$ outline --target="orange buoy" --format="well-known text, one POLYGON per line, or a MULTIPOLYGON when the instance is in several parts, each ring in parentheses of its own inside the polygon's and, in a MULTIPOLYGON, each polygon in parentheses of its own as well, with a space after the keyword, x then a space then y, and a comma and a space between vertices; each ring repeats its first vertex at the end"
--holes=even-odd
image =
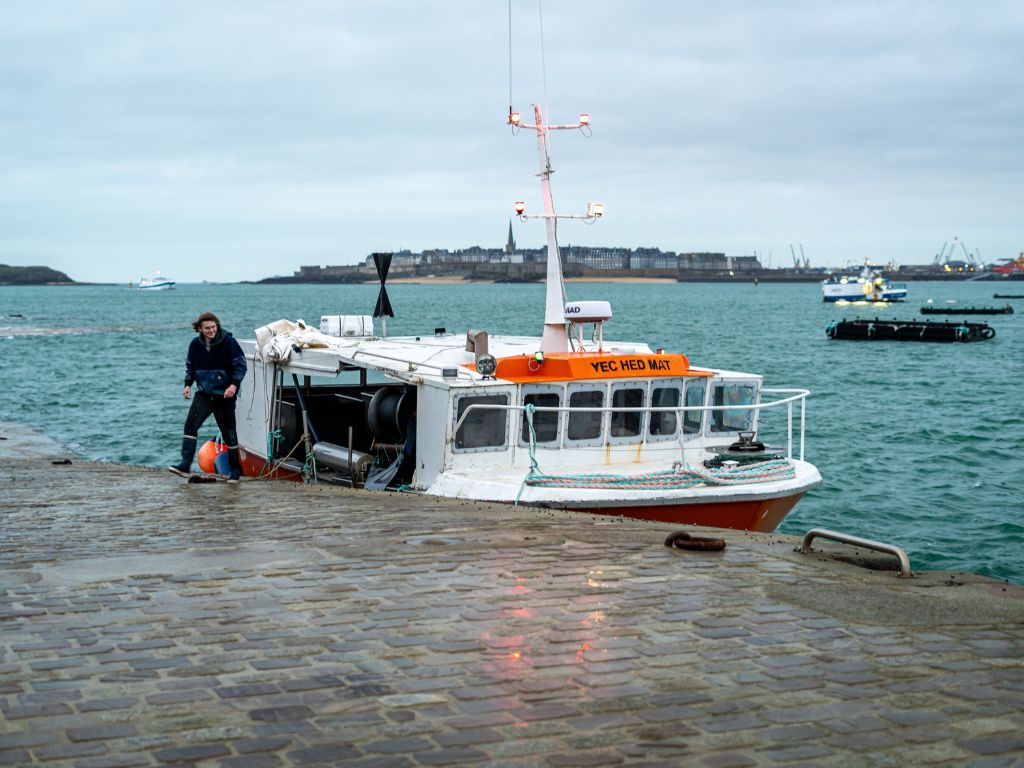
POLYGON ((197 459, 200 469, 207 474, 219 474, 227 476, 229 472, 229 467, 226 447, 223 442, 210 440, 203 445, 199 450, 197 459))

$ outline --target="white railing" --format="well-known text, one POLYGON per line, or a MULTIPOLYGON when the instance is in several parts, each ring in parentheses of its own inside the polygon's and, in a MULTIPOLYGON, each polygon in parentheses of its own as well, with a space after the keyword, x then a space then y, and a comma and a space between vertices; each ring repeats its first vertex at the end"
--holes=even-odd
MULTIPOLYGON (((761 394, 770 394, 774 395, 792 393, 787 397, 766 403, 746 404, 659 407, 649 406, 644 408, 604 406, 600 407, 540 406, 533 406, 534 412, 561 412, 584 413, 588 412, 645 414, 656 413, 672 413, 677 415, 677 420, 682 423, 681 415, 686 412, 696 412, 762 410, 787 405, 787 438, 786 457, 793 457, 793 404, 800 402, 799 449, 799 460, 804 461, 806 399, 810 394, 810 390, 798 389, 769 389, 765 388, 760 390, 761 394)), ((478 409, 487 410, 524 411, 527 406, 476 403, 468 405, 457 421, 447 441, 451 443, 471 411, 478 409)), ((680 435, 685 436, 684 431, 680 429, 680 435)))

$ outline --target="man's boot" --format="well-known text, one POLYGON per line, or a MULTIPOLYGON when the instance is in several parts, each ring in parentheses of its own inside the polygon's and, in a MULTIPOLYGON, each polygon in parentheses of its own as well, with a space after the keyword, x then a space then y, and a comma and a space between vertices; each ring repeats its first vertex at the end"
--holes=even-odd
POLYGON ((183 437, 181 452, 181 461, 177 464, 169 466, 168 470, 175 474, 184 477, 189 477, 192 464, 195 455, 197 443, 197 437, 187 436, 183 437))
POLYGON ((239 482, 241 474, 241 468, 239 450, 237 446, 228 448, 229 474, 227 482, 233 484, 239 482))

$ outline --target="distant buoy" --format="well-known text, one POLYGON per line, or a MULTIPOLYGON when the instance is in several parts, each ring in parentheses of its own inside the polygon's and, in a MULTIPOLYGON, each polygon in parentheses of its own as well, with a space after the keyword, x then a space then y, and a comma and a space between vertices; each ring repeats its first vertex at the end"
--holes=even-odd
POLYGON ((221 442, 212 440, 207 442, 200 448, 197 459, 198 464, 201 470, 208 474, 219 474, 227 477, 229 473, 229 464, 226 446, 221 442))

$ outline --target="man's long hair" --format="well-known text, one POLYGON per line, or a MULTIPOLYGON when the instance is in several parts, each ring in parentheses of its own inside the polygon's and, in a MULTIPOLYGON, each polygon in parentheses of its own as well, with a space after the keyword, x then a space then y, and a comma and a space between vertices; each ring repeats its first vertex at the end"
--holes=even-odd
POLYGON ((198 316, 198 317, 192 324, 193 328, 197 333, 201 331, 202 323, 209 321, 216 323, 219 332, 221 327, 221 323, 218 317, 213 312, 204 312, 198 316))

